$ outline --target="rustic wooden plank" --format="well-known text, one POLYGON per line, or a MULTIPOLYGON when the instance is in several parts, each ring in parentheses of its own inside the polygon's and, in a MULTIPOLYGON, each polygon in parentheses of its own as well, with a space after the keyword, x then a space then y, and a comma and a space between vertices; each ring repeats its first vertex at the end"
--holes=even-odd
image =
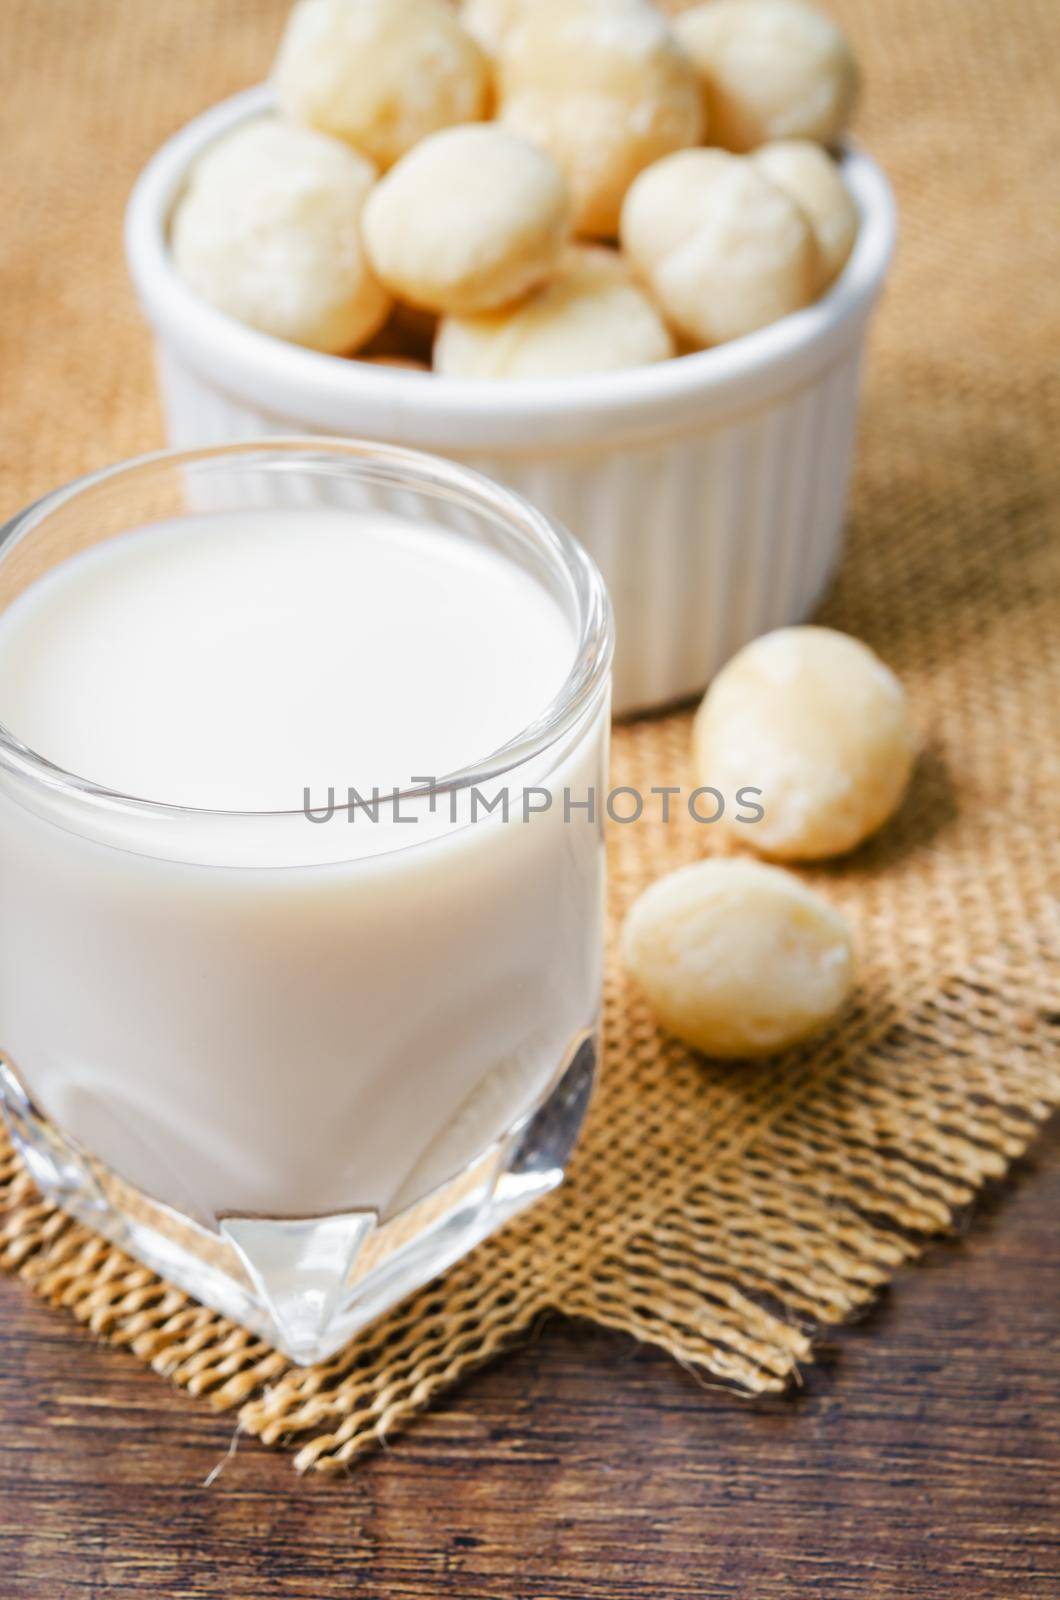
POLYGON ((113 1595, 170 1600, 326 1600, 365 1593, 393 1600, 606 1600, 801 1600, 810 1595, 898 1600, 1043 1600, 1060 1594, 1060 1345, 1057 1312, 1060 1307, 1060 1128, 1052 1130, 1007 1186, 985 1202, 962 1238, 937 1246, 859 1325, 827 1339, 799 1394, 757 1404, 706 1387, 659 1354, 595 1331, 555 1324, 526 1349, 466 1382, 454 1400, 344 1479, 296 1478, 288 1457, 241 1438, 229 1460, 232 1421, 167 1386, 127 1355, 105 1348, 8 1279, 0 1283, 0 1595, 9 1600, 90 1600, 113 1595))

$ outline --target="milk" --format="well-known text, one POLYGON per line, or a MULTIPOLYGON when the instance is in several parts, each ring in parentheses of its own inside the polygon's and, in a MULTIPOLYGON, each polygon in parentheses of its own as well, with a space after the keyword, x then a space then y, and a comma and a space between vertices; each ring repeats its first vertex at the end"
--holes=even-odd
POLYGON ((129 532, 80 552, 35 581, 0 616, 0 720, 22 743, 68 773, 153 806, 87 802, 3 775, 0 785, 0 1044, 43 1112, 129 1184, 209 1225, 220 1216, 305 1217, 369 1209, 385 1219, 461 1170, 546 1093, 572 1041, 596 1016, 601 977, 602 856, 598 821, 560 801, 601 787, 607 710, 598 700, 559 742, 499 774, 494 754, 534 723, 561 689, 576 657, 574 630, 558 599, 506 555, 447 530, 379 511, 269 508, 194 514, 129 532), (424 782, 475 766, 491 772, 482 797, 511 793, 510 816, 472 808, 468 792, 423 794, 424 782), (524 818, 520 800, 532 786, 538 796, 524 818), (416 779, 419 796, 393 802, 416 779))
POLYGON ((184 806, 242 810, 298 809, 306 786, 323 796, 329 786, 407 787, 413 772, 442 776, 490 755, 535 719, 560 688, 574 660, 571 626, 550 594, 504 556, 482 546, 381 513, 360 513, 353 537, 348 512, 206 514, 124 535, 76 555, 30 589, 0 617, 0 720, 32 748, 65 770, 133 796, 184 806))

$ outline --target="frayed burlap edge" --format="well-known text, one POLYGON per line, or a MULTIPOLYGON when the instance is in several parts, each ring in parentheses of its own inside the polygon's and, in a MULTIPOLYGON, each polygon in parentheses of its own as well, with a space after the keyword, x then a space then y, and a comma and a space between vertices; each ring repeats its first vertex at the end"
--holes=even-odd
MULTIPOLYGON (((908 1012, 883 997, 862 1001, 831 1038, 791 1061, 785 1076, 745 1083, 745 1137, 712 1154, 709 1126, 697 1130, 704 1160, 698 1169, 671 1158, 663 1171, 650 1128, 644 1133, 644 1164, 627 1203, 600 1204, 594 1164, 611 1160, 614 1100, 605 1083, 569 1186, 386 1317, 337 1357, 310 1370, 297 1369, 249 1334, 190 1300, 41 1199, 9 1146, 0 1158, 0 1264, 109 1343, 126 1347, 160 1374, 222 1410, 237 1410, 240 1429, 269 1443, 294 1445, 297 1469, 340 1470, 362 1451, 395 1433, 457 1379, 514 1342, 551 1311, 584 1318, 662 1347, 682 1363, 753 1394, 778 1392, 812 1359, 814 1332, 858 1313, 899 1266, 914 1259, 932 1237, 949 1229, 985 1181, 1001 1177, 1060 1099, 1055 1043, 1060 993, 1029 1007, 1019 974, 999 962, 961 976, 908 1012), (771 1107, 765 1126, 755 1117, 755 1093, 765 1090, 771 1107)), ((690 1064, 675 1048, 671 1065, 678 1076, 690 1064)), ((653 1114, 643 1103, 633 1108, 637 1120, 653 1114)))

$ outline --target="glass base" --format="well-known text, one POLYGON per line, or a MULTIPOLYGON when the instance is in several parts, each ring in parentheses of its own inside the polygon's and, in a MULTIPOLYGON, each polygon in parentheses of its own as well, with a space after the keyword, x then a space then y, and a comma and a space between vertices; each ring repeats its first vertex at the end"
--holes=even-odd
POLYGON ((0 1056, 0 1100, 9 1130, 38 1189, 59 1207, 192 1296, 258 1334, 300 1366, 330 1357, 364 1326, 458 1260, 474 1246, 560 1182, 588 1104, 596 1063, 596 1035, 590 1031, 576 1038, 544 1098, 507 1133, 457 1175, 385 1222, 369 1209, 312 1218, 222 1217, 215 1231, 134 1189, 84 1150, 37 1109, 10 1062, 0 1056))

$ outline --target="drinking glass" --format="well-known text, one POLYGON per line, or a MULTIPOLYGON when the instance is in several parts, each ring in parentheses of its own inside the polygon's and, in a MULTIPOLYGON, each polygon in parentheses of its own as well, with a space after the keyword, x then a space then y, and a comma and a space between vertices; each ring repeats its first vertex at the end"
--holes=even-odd
POLYGON ((405 450, 356 441, 274 440, 145 457, 60 488, 14 518, 0 536, 0 615, 36 579, 76 552, 143 526, 231 510, 261 516, 349 512, 349 538, 358 537, 359 511, 387 511, 495 550, 555 596, 577 641, 568 678, 538 718, 472 769, 429 775, 409 751, 410 783, 374 806, 341 788, 325 809, 243 812, 200 809, 122 794, 57 767, 0 727, 0 1095, 10 1131, 40 1192, 175 1284, 261 1335, 299 1364, 313 1363, 560 1182, 591 1093, 600 1005, 604 870, 601 822, 609 724, 610 610, 600 574, 573 539, 518 496, 463 467, 405 450))

